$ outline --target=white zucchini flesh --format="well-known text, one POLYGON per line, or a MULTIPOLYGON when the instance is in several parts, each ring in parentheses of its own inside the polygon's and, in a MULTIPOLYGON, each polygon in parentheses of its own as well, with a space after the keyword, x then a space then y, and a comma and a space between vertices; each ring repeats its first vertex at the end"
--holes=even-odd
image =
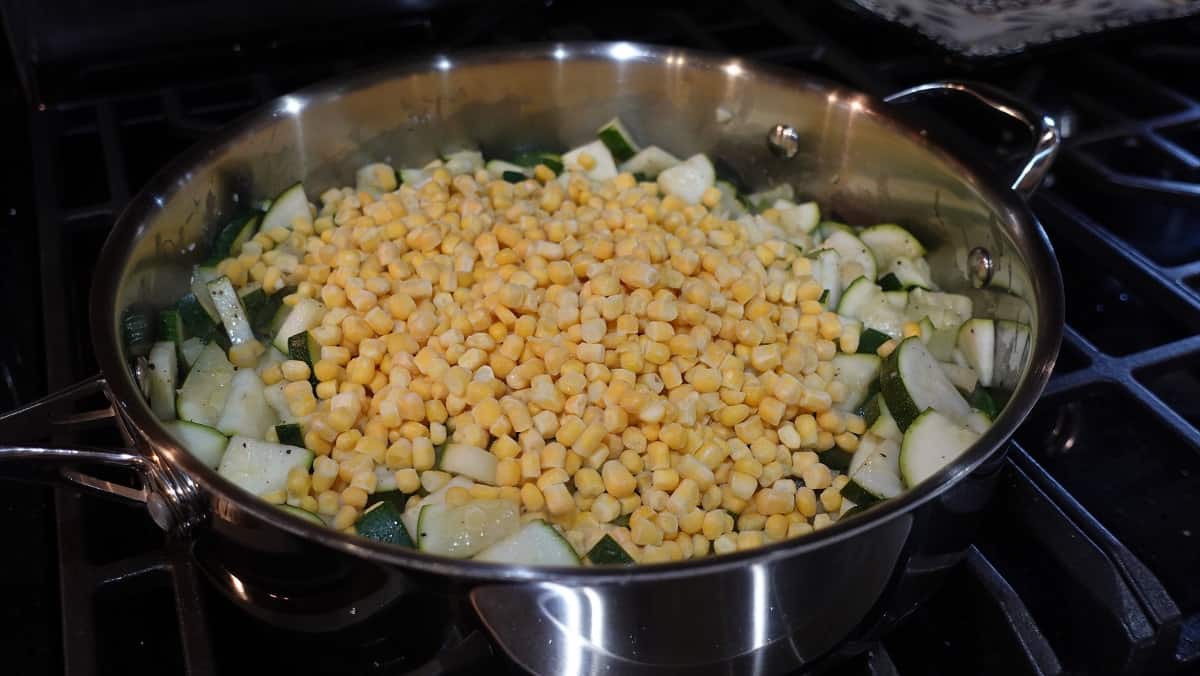
POLYGON ((666 194, 673 195, 690 204, 698 204, 706 190, 715 184, 715 170, 710 160, 704 154, 696 154, 679 164, 661 172, 657 178, 658 184, 666 194))
POLYGON ((566 170, 581 172, 588 176, 591 180, 600 181, 608 180, 617 177, 617 171, 615 162, 608 148, 601 141, 597 140, 572 150, 562 156, 563 165, 566 170), (585 152, 595 161, 591 169, 585 169, 579 162, 579 158, 585 152))
POLYGON ((402 183, 416 189, 420 188, 432 178, 432 174, 422 169, 409 168, 399 170, 399 174, 402 183))
POLYGON ((879 286, 866 277, 859 277, 852 282, 842 295, 836 310, 839 314, 862 321, 865 327, 875 329, 895 338, 901 336, 905 319, 902 312, 894 306, 879 286))
POLYGON ((899 225, 889 223, 885 223, 866 228, 860 232, 859 236, 863 242, 871 251, 881 270, 890 270, 893 261, 900 258, 919 259, 925 255, 926 251, 924 247, 916 237, 899 225))
POLYGON ((457 486, 469 489, 475 482, 463 477, 453 477, 441 488, 428 494, 411 505, 407 505, 401 519, 416 544, 419 539, 419 534, 417 529, 420 512, 423 506, 444 503, 446 493, 449 488, 457 486))
POLYGON ((892 273, 905 288, 919 287, 926 289, 933 289, 932 272, 925 258, 915 258, 901 257, 895 259, 886 267, 880 267, 885 273, 892 273))
POLYGON ((996 343, 995 321, 991 319, 979 318, 973 318, 963 323, 957 334, 957 347, 968 363, 977 372, 980 385, 987 387, 992 385, 995 371, 996 343))
POLYGON ((865 277, 870 280, 875 280, 877 276, 877 265, 874 257, 863 241, 854 235, 844 230, 835 230, 822 242, 822 247, 836 250, 840 257, 840 277, 843 285, 848 285, 860 276, 865 277))
POLYGON ((973 303, 969 297, 957 294, 929 291, 919 288, 910 290, 906 314, 913 321, 919 321, 927 316, 938 330, 955 329, 972 317, 973 303))
POLYGON ((444 165, 445 169, 453 176, 464 174, 472 174, 478 170, 485 167, 482 153, 474 150, 462 150, 446 155, 444 165))
POLYGON ((149 402, 151 409, 160 420, 168 421, 176 418, 176 381, 178 370, 176 346, 174 342, 165 341, 154 343, 148 354, 149 372, 149 402))
POLYGON ((812 277, 821 284, 826 293, 825 304, 827 308, 839 308, 843 295, 844 286, 841 281, 839 269, 840 265, 840 257, 837 252, 831 249, 816 250, 812 255, 814 259, 811 266, 812 277))
POLYGON ((240 299, 228 277, 222 276, 207 284, 208 292, 225 328, 230 340, 233 345, 240 345, 255 340, 252 328, 240 299))
POLYGON ((440 465, 440 470, 469 477, 477 481, 491 485, 496 485, 496 472, 499 459, 488 450, 467 444, 457 443, 449 443, 444 450, 440 465))
POLYGON ((289 349, 288 339, 292 336, 312 328, 318 325, 325 312, 325 306, 312 298, 301 298, 287 315, 273 339, 272 345, 286 355, 289 349))
POLYGON ((213 469, 217 468, 227 447, 228 439, 218 430, 211 427, 187 421, 175 420, 164 424, 165 428, 181 445, 206 466, 213 469))
POLYGON ((503 539, 472 557, 476 560, 523 565, 579 566, 580 562, 579 556, 562 535, 551 525, 542 520, 538 519, 526 523, 514 534, 503 539))
POLYGON ((289 405, 284 394, 284 387, 289 383, 285 379, 273 385, 266 386, 263 391, 264 397, 267 403, 274 412, 280 423, 290 423, 297 422, 298 418, 292 413, 289 405))
POLYGON ((993 421, 986 413, 977 409, 972 409, 965 421, 965 426, 980 436, 988 430, 991 426, 993 421))
POLYGON ((260 231, 269 232, 276 228, 292 229, 292 222, 298 219, 311 222, 312 216, 308 200, 302 184, 298 182, 280 193, 272 202, 271 206, 261 220, 260 231))
POLYGON ((515 173, 527 177, 532 176, 532 170, 512 163, 499 160, 490 160, 485 166, 488 173, 493 179, 503 179, 505 174, 515 173))
POLYGON ((896 441, 872 435, 865 435, 851 460, 847 473, 851 481, 863 490, 878 499, 887 499, 898 495, 905 489, 899 474, 900 448, 896 441))
POLYGON ((820 209, 818 204, 812 201, 800 204, 796 204, 787 200, 777 200, 772 206, 780 212, 780 223, 788 234, 798 233, 809 234, 816 228, 820 221, 820 209))
POLYGON ((313 453, 304 448, 269 442, 242 436, 233 436, 229 441, 217 470, 220 475, 252 494, 261 495, 286 488, 288 473, 295 467, 309 468, 313 459, 313 453))
POLYGON ((900 428, 905 430, 921 413, 931 408, 956 421, 963 421, 969 412, 970 407, 919 338, 914 336, 903 341, 896 349, 884 367, 881 379, 881 391, 886 399, 890 412, 900 428))
POLYGON ((887 407, 886 399, 880 394, 878 401, 879 409, 879 415, 868 430, 870 432, 881 438, 889 439, 898 443, 902 440, 903 433, 899 428, 887 407))
POLYGON ((892 291, 881 291, 887 301, 892 307, 902 311, 907 306, 908 298, 908 292, 904 290, 896 290, 892 291))
POLYGON ((207 284, 220 276, 215 268, 196 266, 191 277, 191 291, 201 306, 206 312, 214 323, 219 323, 221 319, 209 294, 207 284))
POLYGON ((955 345, 958 335, 958 331, 954 329, 937 329, 928 317, 923 317, 919 323, 921 338, 933 356, 940 361, 950 361, 953 357, 955 350, 955 345))
POLYGON ((1031 334, 1028 325, 1000 319, 996 324, 995 352, 994 363, 993 385, 1008 389, 1014 389, 1019 381, 1031 343, 1031 334))
POLYGON ((620 165, 620 172, 639 173, 650 179, 655 179, 663 171, 681 163, 677 157, 656 146, 648 146, 638 152, 631 158, 620 165))
POLYGON ((517 532, 520 527, 519 509, 514 502, 504 499, 475 500, 463 505, 451 507, 443 503, 422 506, 418 522, 418 549, 454 558, 468 558, 517 532))
POLYGON ((795 194, 792 185, 787 183, 776 186, 752 193, 746 196, 746 200, 757 213, 765 210, 774 204, 777 200, 786 200, 793 203, 795 194))
POLYGON ((219 345, 210 342, 201 352, 179 391, 176 408, 179 418, 207 426, 214 426, 224 408, 234 374, 234 368, 219 345))
POLYGON ((834 408, 841 411, 853 411, 859 408, 867 396, 873 384, 878 380, 882 360, 874 354, 850 354, 840 353, 833 357, 834 379, 846 385, 846 395, 843 401, 836 403, 834 408))
POLYGON ((936 410, 928 410, 921 414, 906 431, 900 454, 900 474, 906 486, 912 487, 936 473, 956 459, 976 441, 980 435, 936 410))
POLYGON ((939 362, 943 372, 954 386, 960 391, 969 392, 973 391, 978 383, 978 375, 971 367, 949 362, 939 362))
POLYGON ((219 431, 229 436, 239 435, 254 438, 263 438, 268 430, 279 422, 273 408, 268 404, 264 394, 265 386, 255 370, 251 368, 236 370, 230 383, 229 394, 221 415, 215 426, 219 431))
POLYGON ((398 178, 395 170, 386 163, 379 162, 363 166, 356 173, 356 191, 365 192, 377 197, 384 193, 395 191, 398 187, 398 178))
POLYGON ((197 337, 192 337, 183 341, 179 348, 184 364, 189 369, 192 367, 203 350, 206 343, 201 339, 197 337))

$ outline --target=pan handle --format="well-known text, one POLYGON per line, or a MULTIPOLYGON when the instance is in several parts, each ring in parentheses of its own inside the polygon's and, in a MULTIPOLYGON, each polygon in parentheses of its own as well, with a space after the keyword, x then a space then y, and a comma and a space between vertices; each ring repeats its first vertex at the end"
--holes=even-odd
MULTIPOLYGON (((151 470, 145 457, 132 450, 110 450, 61 444, 58 440, 79 429, 117 422, 117 413, 109 400, 103 377, 95 376, 0 416, 0 477, 10 479, 57 482, 66 480, 102 494, 133 502, 148 502, 147 478, 151 470), (88 474, 85 468, 114 467, 128 470, 140 477, 142 486, 136 488, 88 474), (73 411, 80 403, 104 395, 105 405, 78 411, 73 411), (51 439, 52 443, 46 446, 30 444, 33 439, 51 439)), ((121 425, 117 423, 127 445, 132 448, 132 441, 121 425)))
POLYGON ((994 110, 1018 121, 1025 125, 1033 138, 1033 144, 1028 159, 1011 185, 1013 190, 1028 199, 1044 178, 1061 147, 1061 134, 1054 118, 1034 111, 1026 104, 1006 92, 986 84, 974 82, 943 80, 916 85, 884 97, 884 102, 893 103, 931 92, 945 92, 966 94, 994 110))

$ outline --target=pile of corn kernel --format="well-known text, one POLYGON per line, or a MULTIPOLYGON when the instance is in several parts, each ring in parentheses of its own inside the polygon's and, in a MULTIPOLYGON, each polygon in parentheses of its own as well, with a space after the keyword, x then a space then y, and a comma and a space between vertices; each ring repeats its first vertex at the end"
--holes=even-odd
POLYGON ((837 350, 855 352, 859 336, 823 306, 808 257, 778 234, 779 215, 772 210, 739 223, 713 215, 721 194, 712 188, 693 206, 627 174, 599 183, 572 172, 561 181, 543 164, 529 180, 510 184, 481 171, 453 176, 440 167, 423 186, 397 185, 387 166, 378 166, 379 196, 347 188, 327 190, 315 218, 258 235, 218 268, 239 287, 258 281, 268 293, 295 286, 285 303, 313 297, 327 308, 320 326, 310 331, 323 347, 312 368, 298 360, 261 367, 267 385, 286 380, 285 395, 294 414, 302 416, 306 445, 317 454, 311 471, 293 470, 285 489, 263 497, 321 514, 335 528, 351 531, 373 491, 433 492, 452 478, 435 467, 435 446, 448 440, 485 447, 499 459, 495 484, 448 489, 448 504, 501 497, 519 503, 523 517, 555 523, 580 554, 608 532, 639 562, 672 561, 749 549, 823 528, 838 518, 846 479, 821 462, 824 454, 854 451, 865 421, 833 409, 846 394, 830 363, 837 350))

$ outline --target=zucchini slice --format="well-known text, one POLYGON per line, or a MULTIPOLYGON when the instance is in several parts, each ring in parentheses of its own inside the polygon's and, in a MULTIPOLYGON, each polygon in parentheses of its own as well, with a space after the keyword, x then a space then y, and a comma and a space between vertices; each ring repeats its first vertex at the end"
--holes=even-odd
POLYGON ((957 334, 957 347, 968 363, 978 375, 979 385, 986 387, 992 386, 993 382, 996 351, 996 338, 995 323, 992 319, 978 318, 972 318, 963 323, 957 334))
POLYGON ((440 460, 439 469, 448 472, 469 477, 477 481, 495 486, 498 458, 487 450, 467 444, 457 443, 451 443, 446 445, 440 460))
POLYGON ((904 340, 883 363, 881 378, 881 391, 889 409, 899 428, 905 431, 925 411, 931 408, 938 411, 952 420, 963 421, 970 409, 965 400, 947 377, 941 367, 918 337, 914 336, 904 340))
POLYGON ((253 368, 237 369, 231 380, 228 397, 220 417, 214 426, 228 436, 238 435, 262 439, 266 434, 268 429, 274 426, 278 421, 274 411, 267 402, 264 393, 265 385, 253 368))
POLYGON ((872 328, 864 328, 860 336, 857 352, 861 354, 876 354, 881 345, 892 338, 887 334, 872 328))
POLYGON ((187 339, 180 345, 178 350, 186 369, 190 369, 195 363, 206 344, 204 340, 198 337, 192 337, 187 339))
POLYGON ((380 501, 375 503, 365 511, 356 524, 355 529, 358 535, 379 541, 411 548, 416 547, 401 518, 401 514, 393 504, 387 501, 380 501))
POLYGON ((635 561, 621 545, 608 534, 604 534, 588 552, 584 557, 590 562, 597 565, 614 564, 622 565, 635 563, 635 561))
POLYGON ((399 186, 399 181, 395 169, 386 163, 379 162, 362 166, 356 173, 356 191, 361 192, 366 192, 371 195, 377 197, 384 193, 395 191, 399 186))
POLYGON ((499 160, 491 160, 486 163, 485 168, 490 176, 496 179, 500 179, 509 182, 519 182, 527 179, 532 175, 532 171, 516 164, 499 160))
POLYGON ((211 301, 205 288, 204 297, 208 302, 208 306, 201 302, 199 297, 193 292, 186 293, 176 304, 176 309, 180 317, 185 335, 191 337, 198 337, 206 340, 216 331, 216 326, 220 319, 213 305, 210 312, 211 301))
POLYGON ((957 330, 959 326, 972 317, 973 311, 973 303, 969 297, 957 294, 930 291, 920 288, 913 288, 909 294, 908 301, 905 312, 909 319, 917 322, 926 317, 930 319, 935 328, 942 330, 951 329, 957 330))
POLYGON ((882 359, 873 354, 838 354, 833 357, 834 379, 846 385, 846 396, 844 400, 836 404, 835 408, 841 411, 855 411, 863 404, 871 390, 876 384, 879 377, 882 359))
POLYGON ((862 240, 849 232, 842 230, 834 230, 823 240, 822 247, 836 250, 840 257, 839 273, 843 285, 848 285, 860 276, 872 280, 876 280, 878 268, 874 256, 862 240))
POLYGON ((842 490, 843 495, 857 504, 864 504, 897 496, 903 491, 904 487, 899 473, 900 447, 895 441, 867 434, 862 440, 851 461, 848 471, 850 481, 842 490))
POLYGON ((425 505, 444 504, 446 491, 450 488, 456 486, 468 488, 474 484, 471 480, 461 477, 453 477, 445 486, 425 496, 411 505, 406 504, 404 512, 401 517, 410 535, 419 543, 419 536, 418 523, 421 510, 425 505))
POLYGON ((180 419, 208 426, 214 426, 221 415, 228 397, 231 383, 234 375, 234 368, 219 345, 210 342, 201 351, 179 391, 176 403, 176 410, 180 419))
POLYGON ((256 340, 245 309, 229 278, 221 276, 207 284, 209 293, 228 335, 232 345, 240 345, 256 340))
POLYGON ((928 317, 923 317, 919 323, 921 340, 925 343, 931 354, 937 359, 944 362, 952 360, 954 353, 959 330, 954 328, 948 329, 938 329, 928 317))
MULTIPOLYGON (((580 560, 574 549, 558 531, 555 527, 539 519, 527 522, 515 533, 492 545, 473 557, 477 560, 522 565, 567 566, 580 566, 580 560)), ((605 562, 622 563, 618 560, 605 562)))
POLYGON ((272 345, 285 355, 289 353, 289 340, 292 336, 305 332, 319 324, 325 312, 325 306, 312 298, 301 298, 290 310, 282 322, 273 339, 272 345))
POLYGON ((975 389, 978 383, 978 375, 972 368, 957 363, 949 362, 939 362, 940 366, 947 377, 956 388, 962 392, 970 393, 975 389))
POLYGON ((902 289, 918 288, 929 289, 935 288, 932 279, 932 274, 928 262, 923 258, 916 258, 900 257, 895 259, 886 267, 881 266, 879 270, 886 270, 888 275, 893 276, 902 289))
POLYGON ((859 237, 869 247, 881 270, 892 271, 892 262, 899 258, 920 259, 925 255, 926 250, 919 240, 903 227, 890 223, 883 223, 866 228, 860 232, 859 237))
POLYGON ((464 505, 451 507, 443 503, 422 505, 418 521, 418 549, 453 558, 469 558, 520 530, 519 509, 513 501, 501 499, 471 501, 464 505))
POLYGON ((563 155, 562 160, 564 169, 583 173, 593 180, 600 181, 611 179, 617 177, 617 169, 612 155, 603 142, 598 140, 574 149, 563 155), (579 159, 585 152, 595 161, 591 169, 586 169, 579 163, 579 159))
POLYGON ((900 474, 906 487, 912 487, 941 470, 962 454, 981 436, 936 410, 927 410, 914 420, 905 433, 900 454, 900 474))
POLYGON ((525 152, 514 157, 513 162, 518 165, 530 169, 534 169, 538 164, 544 165, 556 174, 562 174, 564 167, 562 157, 557 154, 545 152, 525 152))
POLYGON ((167 341, 175 344, 177 350, 180 349, 184 341, 185 333, 182 320, 177 309, 171 308, 160 311, 158 315, 158 324, 157 335, 159 341, 167 341))
POLYGON ((705 191, 715 184, 715 170, 709 158, 703 154, 696 154, 679 164, 663 171, 657 177, 658 184, 666 194, 673 195, 689 204, 695 204, 699 203, 705 191))
POLYGON ((789 234, 798 233, 809 234, 816 228, 820 221, 820 209, 818 204, 812 201, 798 204, 785 200, 778 200, 772 206, 780 212, 780 223, 789 234))
POLYGON ((474 174, 476 171, 485 167, 482 153, 475 150, 460 150, 446 155, 444 159, 444 168, 453 176, 464 174, 474 174))
POLYGON ((620 171, 635 174, 639 174, 651 180, 655 179, 664 171, 679 164, 680 160, 675 156, 656 146, 648 146, 637 153, 621 164, 620 171))
POLYGON ((745 199, 747 203, 754 212, 761 212, 769 208, 780 200, 786 200, 790 202, 794 202, 795 193, 793 187, 786 183, 746 195, 745 199))
POLYGON ((839 308, 845 286, 842 284, 839 271, 840 257, 838 253, 831 249, 820 249, 808 255, 812 260, 812 277, 821 284, 826 294, 821 302, 825 304, 827 308, 839 308))
POLYGON ((215 263, 223 259, 239 255, 241 251, 243 244, 256 234, 259 228, 259 216, 255 214, 245 214, 229 223, 218 234, 210 253, 209 261, 215 263))
POLYGON ((161 420, 168 421, 176 418, 175 403, 176 393, 175 389, 178 370, 177 349, 175 342, 162 341, 153 344, 148 354, 149 371, 148 375, 149 385, 149 403, 153 412, 161 420))
POLYGON ((182 446, 209 468, 216 469, 227 447, 228 439, 216 429, 208 426, 181 420, 168 421, 164 426, 167 430, 182 446))
POLYGON ((863 326, 888 336, 897 338, 901 336, 905 321, 902 311, 895 306, 884 291, 867 277, 859 277, 853 281, 842 295, 836 311, 840 314, 863 322, 863 326))
POLYGON ((883 439, 888 439, 898 443, 903 439, 903 434, 897 425, 887 406, 886 400, 881 394, 877 398, 878 413, 874 420, 869 426, 868 431, 883 439))
POLYGON ((269 442, 242 436, 233 436, 229 441, 217 470, 220 475, 252 494, 261 495, 286 488, 288 473, 295 467, 309 468, 313 459, 313 453, 304 448, 269 442))
POLYGON ((281 443, 293 446, 306 447, 303 438, 303 430, 298 423, 283 423, 275 425, 274 429, 277 440, 281 443))
POLYGON ((260 231, 269 232, 276 228, 292 229, 292 224, 295 219, 311 220, 312 216, 309 203, 302 183, 298 182, 284 190, 273 200, 270 207, 261 219, 260 231))
POLYGON ((617 116, 598 129, 596 134, 598 139, 606 146, 615 160, 621 163, 630 159, 641 150, 629 132, 617 116))

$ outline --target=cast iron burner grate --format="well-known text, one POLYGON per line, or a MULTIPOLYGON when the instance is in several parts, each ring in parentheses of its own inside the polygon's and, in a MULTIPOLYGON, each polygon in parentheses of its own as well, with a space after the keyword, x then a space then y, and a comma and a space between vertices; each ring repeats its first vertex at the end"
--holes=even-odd
MULTIPOLYGON (((945 588, 867 652, 831 674, 1044 674, 1165 672, 1198 666, 1200 654, 1200 330, 1200 49, 1200 20, 1180 22, 1028 59, 978 65, 946 59, 906 35, 836 9, 768 0, 637 10, 638 21, 610 8, 515 5, 505 12, 437 13, 376 22, 356 40, 339 31, 289 33, 293 40, 248 41, 39 73, 34 88, 41 101, 30 114, 37 246, 5 282, 6 297, 40 295, 45 388, 5 375, 24 401, 87 376, 96 368, 86 332, 86 298, 97 251, 121 206, 167 160, 226 121, 281 93, 310 82, 407 53, 486 44, 573 39, 627 39, 724 51, 805 70, 878 95, 932 78, 962 76, 989 81, 1022 94, 1059 118, 1070 139, 1061 161, 1033 205, 1057 248, 1067 282, 1068 330, 1057 370, 1046 395, 1022 430, 976 547, 955 567, 945 588)), ((467 618, 449 636, 419 636, 424 651, 390 648, 388 635, 291 636, 244 616, 200 578, 181 544, 167 540, 138 510, 59 488, 53 498, 62 609, 62 668, 70 674, 235 673, 266 667, 304 672, 429 673, 511 670, 467 618)), ((988 120, 950 140, 1001 165, 1024 140, 988 120)), ((399 615, 393 632, 422 631, 399 615)), ((40 371, 26 350, 20 369, 40 371)))

